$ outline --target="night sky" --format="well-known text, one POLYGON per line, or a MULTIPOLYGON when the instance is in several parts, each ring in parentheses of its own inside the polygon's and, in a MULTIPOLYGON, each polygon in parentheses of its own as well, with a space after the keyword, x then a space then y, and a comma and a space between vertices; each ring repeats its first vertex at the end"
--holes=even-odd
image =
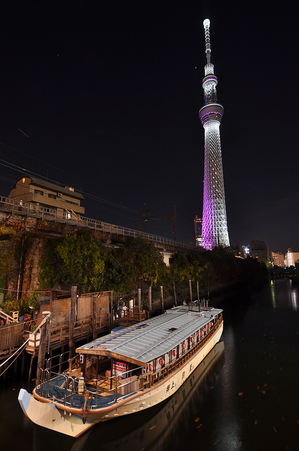
MULTIPOLYGON (((225 112, 221 127, 224 178, 229 232, 231 244, 248 245, 252 239, 264 240, 271 250, 285 253, 289 247, 299 252, 298 115, 298 22, 294 2, 286 1, 190 1, 54 1, 26 1, 2 2, 0 13, 0 196, 7 196, 15 180, 26 172, 65 186, 72 186, 85 196, 86 216, 132 228, 139 229, 139 211, 146 207, 154 215, 171 214, 175 204, 177 215, 177 241, 193 244, 194 236, 193 218, 202 215, 203 157, 203 129, 198 117, 198 111, 203 105, 202 81, 205 62, 203 20, 208 16, 211 21, 212 60, 218 80, 218 101, 224 106, 225 112)), ((169 219, 145 223, 144 231, 172 238, 173 222, 169 219)))

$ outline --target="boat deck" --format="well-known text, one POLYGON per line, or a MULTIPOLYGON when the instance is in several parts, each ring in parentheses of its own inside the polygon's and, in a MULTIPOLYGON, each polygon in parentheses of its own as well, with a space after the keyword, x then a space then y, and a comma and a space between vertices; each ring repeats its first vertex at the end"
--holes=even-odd
POLYGON ((68 378, 64 375, 58 375, 36 388, 35 392, 38 396, 71 408, 80 409, 86 408, 90 409, 94 409, 110 405, 116 402, 116 400, 124 399, 134 394, 134 392, 124 395, 116 392, 115 386, 110 389, 110 381, 106 380, 96 389, 89 385, 83 396, 78 394, 78 380, 72 378, 68 378))

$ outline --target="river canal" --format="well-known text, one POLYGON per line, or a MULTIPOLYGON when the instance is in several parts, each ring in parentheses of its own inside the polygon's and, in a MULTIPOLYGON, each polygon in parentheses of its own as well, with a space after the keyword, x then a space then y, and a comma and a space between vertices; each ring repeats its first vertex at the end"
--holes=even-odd
POLYGON ((242 295, 223 304, 225 325, 222 344, 215 348, 213 356, 198 368, 196 373, 170 401, 153 410, 97 425, 77 440, 43 429, 31 423, 22 412, 17 400, 19 387, 30 388, 25 376, 28 371, 26 366, 22 377, 20 362, 16 371, 10 371, 0 382, 0 449, 30 451, 96 451, 106 450, 137 451, 216 450, 226 451, 241 450, 268 451, 299 450, 299 312, 298 289, 288 280, 273 283, 246 300, 242 295))

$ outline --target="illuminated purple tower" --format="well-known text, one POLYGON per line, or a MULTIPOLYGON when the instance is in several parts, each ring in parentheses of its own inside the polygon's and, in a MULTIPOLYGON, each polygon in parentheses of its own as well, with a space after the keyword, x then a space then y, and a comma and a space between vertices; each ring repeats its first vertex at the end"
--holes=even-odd
POLYGON ((216 87, 218 82, 217 78, 214 74, 214 66, 211 62, 210 27, 210 20, 206 19, 203 23, 204 26, 206 54, 207 62, 204 68, 205 74, 202 84, 205 104, 199 111, 199 117, 204 128, 204 148, 205 146, 204 169, 203 204, 202 227, 202 247, 206 249, 211 249, 217 246, 227 247, 230 245, 228 233, 223 174, 220 134, 220 125, 224 110, 222 105, 217 103, 217 94, 216 87))

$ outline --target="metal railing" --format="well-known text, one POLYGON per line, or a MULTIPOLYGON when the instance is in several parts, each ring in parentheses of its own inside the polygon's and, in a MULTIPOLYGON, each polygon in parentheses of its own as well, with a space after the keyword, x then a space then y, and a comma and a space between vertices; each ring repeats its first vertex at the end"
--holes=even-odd
POLYGON ((47 360, 46 368, 41 370, 41 381, 40 385, 36 387, 36 394, 41 397, 46 398, 70 408, 81 409, 84 407, 84 412, 116 402, 136 391, 140 386, 140 372, 143 368, 135 368, 127 372, 117 375, 119 376, 104 377, 100 379, 84 379, 84 388, 81 393, 79 388, 80 380, 70 372, 60 372, 60 370, 68 361, 64 359, 64 355, 57 356, 60 361, 55 365, 51 366, 51 358, 47 360), (54 367, 60 367, 55 370, 53 371, 54 367))
MULTIPOLYGON (((69 339, 69 326, 70 328, 69 319, 60 323, 56 326, 51 326, 51 327, 47 336, 47 342, 49 343, 49 347, 52 349, 59 347, 64 343, 68 343, 69 339)), ((73 337, 77 342, 81 339, 86 338, 92 335, 93 330, 92 319, 91 317, 85 317, 75 322, 74 327, 73 333, 73 337)), ((40 343, 40 335, 33 335, 32 332, 24 330, 24 338, 26 341, 29 337, 29 341, 26 347, 27 352, 32 354, 36 354, 40 343)), ((101 332, 107 331, 110 324, 110 319, 107 317, 103 318, 97 316, 97 320, 95 324, 95 330, 98 332, 103 331, 101 332)))
POLYGON ((73 225, 119 236, 136 238, 142 236, 156 243, 161 244, 174 246, 182 248, 193 248, 198 249, 194 246, 192 246, 156 235, 143 232, 133 229, 112 224, 78 215, 71 214, 57 210, 58 209, 44 207, 33 203, 27 203, 23 201, 0 196, 0 211, 7 212, 16 215, 31 217, 40 219, 42 220, 73 225))
POLYGON ((171 363, 160 369, 154 372, 145 374, 144 382, 143 387, 148 388, 160 380, 167 378, 169 374, 175 371, 193 357, 200 349, 204 347, 206 343, 210 340, 211 336, 220 328, 223 321, 222 315, 220 315, 218 319, 209 330, 209 331, 204 333, 204 335, 200 338, 198 342, 193 343, 192 347, 185 351, 183 351, 182 355, 177 358, 171 363))

